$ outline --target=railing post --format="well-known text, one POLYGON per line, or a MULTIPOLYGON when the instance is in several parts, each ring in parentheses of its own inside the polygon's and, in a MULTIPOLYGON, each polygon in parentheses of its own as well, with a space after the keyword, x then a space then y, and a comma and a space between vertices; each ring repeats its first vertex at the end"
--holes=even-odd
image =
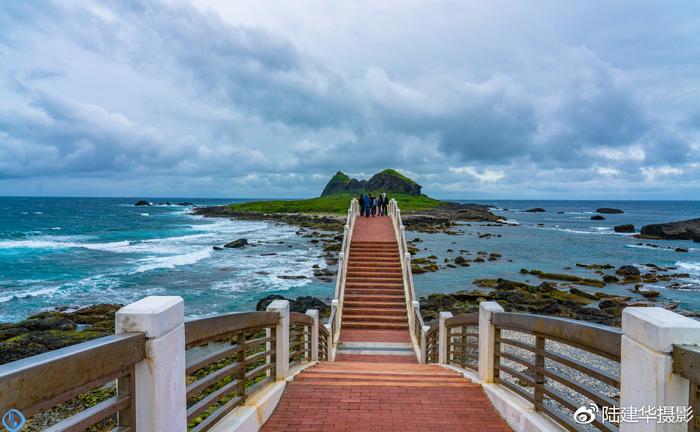
POLYGON ((278 312, 279 318, 275 330, 275 347, 276 369, 276 380, 282 380, 286 379, 289 373, 289 345, 290 309, 289 300, 273 300, 268 306, 266 310, 269 312, 278 312))
POLYGON ((311 361, 318 361, 319 341, 319 311, 315 309, 310 309, 306 311, 306 315, 312 317, 313 321, 310 333, 311 345, 311 361))
POLYGON ((134 332, 144 332, 146 337, 146 358, 135 365, 135 394, 132 403, 136 406, 135 430, 146 431, 166 431, 183 432, 187 430, 186 407, 184 306, 184 300, 178 296, 149 296, 118 310, 115 317, 115 333, 134 332))
POLYGON ((447 329, 445 323, 445 321, 453 316, 451 312, 440 312, 439 317, 439 331, 438 335, 439 339, 438 350, 439 348, 438 362, 441 364, 448 364, 448 347, 449 345, 447 329))
MULTIPOLYGON (((668 406, 689 406, 689 381, 679 375, 673 373, 671 352, 674 344, 693 345, 700 345, 700 322, 659 307, 628 307, 623 310, 622 319, 621 367, 620 374, 621 387, 620 392, 620 407, 653 407, 658 410, 668 406)), ((689 427, 684 423, 640 422, 634 423, 620 423, 620 432, 643 431, 685 431, 689 427)))
POLYGON ((331 333, 333 343, 334 345, 338 334, 340 330, 339 325, 340 327, 340 321, 339 312, 338 307, 339 309, 339 300, 334 298, 331 302, 331 307, 335 309, 335 322, 333 330, 331 333))
POLYGON ((481 302, 479 305, 479 336, 478 340, 479 346, 479 360, 478 364, 479 376, 483 383, 492 383, 494 376, 494 367, 495 337, 496 331, 492 321, 493 314, 499 312, 505 311, 497 302, 481 302))

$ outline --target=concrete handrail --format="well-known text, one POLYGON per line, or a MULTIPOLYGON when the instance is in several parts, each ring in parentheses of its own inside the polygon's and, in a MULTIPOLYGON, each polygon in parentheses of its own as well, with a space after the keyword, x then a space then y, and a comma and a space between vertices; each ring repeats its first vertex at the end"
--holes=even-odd
POLYGON ((351 241, 356 219, 359 213, 359 204, 356 198, 351 199, 344 228, 343 240, 338 255, 338 268, 336 278, 336 284, 335 295, 331 307, 331 315, 332 319, 327 322, 331 325, 330 334, 333 347, 329 347, 329 352, 334 352, 334 346, 337 344, 340 333, 342 318, 343 301, 351 241))
POLYGON ((408 249, 408 245, 405 234, 405 227, 402 222, 401 213, 396 200, 392 198, 389 204, 389 216, 391 217, 394 230, 397 241, 402 270, 402 274, 406 303, 406 308, 410 333, 417 355, 419 359, 424 357, 424 353, 422 353, 420 348, 421 342, 421 334, 416 332, 416 323, 414 309, 415 292, 411 266, 411 255, 408 249))

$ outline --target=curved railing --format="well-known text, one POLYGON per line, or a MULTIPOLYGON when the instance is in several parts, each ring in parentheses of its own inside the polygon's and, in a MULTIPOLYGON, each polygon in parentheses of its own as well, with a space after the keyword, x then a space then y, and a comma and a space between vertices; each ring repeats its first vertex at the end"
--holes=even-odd
POLYGON ((425 359, 424 362, 427 363, 438 363, 439 359, 439 328, 437 323, 430 326, 428 330, 424 332, 426 341, 425 346, 425 350, 423 351, 425 359))
POLYGON ((329 344, 330 334, 325 326, 319 326, 318 356, 319 361, 329 361, 329 344))
POLYGON ((478 361, 479 335, 478 333, 479 313, 468 313, 451 317, 445 320, 445 324, 447 336, 447 353, 446 363, 468 369, 478 370, 478 361))
MULTIPOLYGON (((331 314, 326 328, 329 332, 332 346, 336 344, 338 340, 340 332, 342 316, 342 311, 348 260, 353 231, 356 219, 359 213, 359 205, 357 200, 353 198, 350 202, 350 206, 348 210, 341 248, 338 255, 338 259, 335 294, 331 306, 331 314)), ((333 348, 329 349, 329 360, 333 358, 333 348)))
POLYGON ((46 430, 57 431, 68 431, 83 430, 106 421, 124 431, 129 430, 135 420, 135 392, 134 365, 145 358, 145 337, 143 333, 123 333, 93 340, 6 364, 0 366, 0 413, 5 413, 11 409, 19 410, 28 418, 92 390, 103 388, 110 397, 89 408, 53 424, 46 430), (117 380, 116 388, 112 385, 117 380))
POLYGON ((269 382, 275 379, 276 371, 275 348, 276 332, 279 316, 278 312, 249 312, 219 315, 185 322, 186 359, 187 399, 187 421, 192 431, 206 431, 225 415, 236 407, 243 404, 247 398, 269 382))
MULTIPOLYGON (((619 407, 620 376, 620 351, 622 332, 616 328, 563 318, 517 313, 500 312, 493 315, 492 322, 495 329, 494 366, 494 381, 510 389, 531 402, 536 410, 545 412, 566 428, 578 431, 581 427, 572 421, 572 414, 579 408, 592 402, 599 406, 610 407, 619 407)), ((602 422, 597 418, 590 424, 599 430, 608 431, 617 430, 616 424, 602 422)))
POLYGON ((311 360, 311 330, 314 322, 312 317, 303 313, 290 312, 290 330, 289 339, 290 345, 289 364, 290 368, 311 360))
POLYGON ((673 345, 672 360, 673 372, 688 380, 689 382, 689 405, 692 411, 693 416, 688 425, 688 432, 700 431, 700 386, 700 347, 696 346, 680 345, 673 345))

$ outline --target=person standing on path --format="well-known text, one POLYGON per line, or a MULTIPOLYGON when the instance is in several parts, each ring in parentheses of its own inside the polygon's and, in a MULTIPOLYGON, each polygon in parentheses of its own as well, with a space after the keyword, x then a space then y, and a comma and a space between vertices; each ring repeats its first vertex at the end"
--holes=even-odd
POLYGON ((383 206, 382 211, 384 216, 388 215, 388 198, 386 193, 385 191, 382 195, 383 199, 383 206))
POLYGON ((370 208, 371 216, 374 217, 376 213, 376 199, 374 195, 372 194, 370 194, 370 202, 371 210, 370 208))
POLYGON ((358 201, 360 209, 360 215, 364 215, 364 195, 362 194, 360 194, 358 201))
POLYGON ((363 198, 363 204, 364 202, 363 209, 364 209, 365 217, 369 217, 370 212, 370 208, 371 204, 369 195, 364 195, 363 198))
POLYGON ((378 205, 377 203, 378 208, 378 212, 379 216, 382 216, 383 200, 382 196, 383 195, 379 194, 377 199, 378 201, 378 205))

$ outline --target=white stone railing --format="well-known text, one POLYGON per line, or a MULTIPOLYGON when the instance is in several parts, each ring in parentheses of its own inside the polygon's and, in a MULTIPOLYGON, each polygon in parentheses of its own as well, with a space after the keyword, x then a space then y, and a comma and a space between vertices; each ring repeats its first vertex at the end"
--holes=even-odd
POLYGON ((695 408, 700 362, 700 322, 659 307, 628 307, 623 310, 621 330, 580 321, 535 315, 507 313, 496 302, 481 302, 477 321, 471 314, 453 316, 448 312, 441 312, 438 324, 430 328, 432 336, 437 333, 438 342, 422 350, 429 353, 428 362, 435 362, 460 371, 468 378, 481 384, 495 407, 515 431, 607 430, 624 432, 643 431, 657 432, 697 430, 679 418, 681 408, 695 408), (575 421, 574 412, 582 406, 593 415, 593 420, 585 426, 575 421), (650 422, 637 416, 644 409, 653 410, 655 417, 650 422), (631 413, 627 421, 614 423, 616 411, 631 413), (470 333, 467 326, 478 329, 478 334, 470 333), (465 358, 476 361, 465 367, 465 358))
POLYGON ((115 320, 117 334, 27 358, 0 366, 0 412, 4 413, 14 409, 30 417, 71 399, 78 394, 116 382, 117 395, 75 415, 50 428, 57 431, 83 430, 117 413, 117 430, 186 432, 189 423, 191 431, 258 431, 272 413, 284 390, 287 380, 306 367, 324 359, 319 348, 319 322, 317 310, 308 310, 305 315, 290 313, 288 300, 275 300, 262 312, 248 312, 218 315, 185 322, 183 298, 151 296, 126 306, 117 312, 115 320), (306 325, 303 347, 290 342, 290 328, 296 326, 306 325), (290 348, 297 363, 290 367, 290 348))
POLYGON ((404 289, 409 329, 416 353, 420 361, 424 356, 421 352, 421 341, 422 334, 418 329, 422 329, 422 325, 416 324, 416 312, 417 307, 419 311, 419 306, 416 301, 415 292, 411 267, 411 256, 405 234, 405 227, 402 221, 401 212, 395 199, 391 199, 388 208, 388 214, 391 218, 395 234, 398 244, 399 254, 401 262, 404 289))
POLYGON ((331 304, 331 313, 328 322, 325 326, 329 334, 329 338, 328 349, 330 362, 334 359, 341 327, 343 303, 350 247, 356 219, 359 214, 359 204, 357 200, 353 198, 348 209, 346 223, 344 227, 343 239, 338 257, 335 294, 331 304))

